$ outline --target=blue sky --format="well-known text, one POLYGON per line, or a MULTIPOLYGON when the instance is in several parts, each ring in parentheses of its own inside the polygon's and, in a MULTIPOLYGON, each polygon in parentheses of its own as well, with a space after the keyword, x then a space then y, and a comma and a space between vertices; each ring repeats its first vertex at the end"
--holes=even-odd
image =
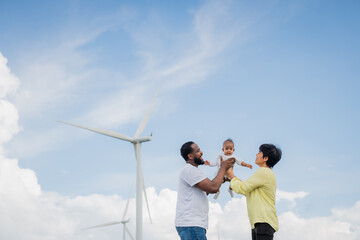
MULTIPOLYGON (((357 149, 360 143, 359 70, 360 54, 358 45, 360 41, 359 12, 360 4, 356 1, 142 1, 38 1, 34 3, 18 1, 0 3, 0 52, 8 61, 6 65, 18 82, 16 89, 1 97, 17 109, 18 117, 9 118, 22 130, 12 132, 12 139, 1 142, 5 159, 17 159, 20 169, 29 169, 37 176, 32 178, 44 193, 53 193, 73 199, 94 194, 127 198, 130 186, 135 180, 135 162, 133 148, 130 144, 60 124, 56 119, 116 131, 133 136, 158 87, 160 90, 150 119, 142 135, 153 133, 153 141, 143 144, 143 164, 146 187, 153 187, 158 195, 164 189, 177 191, 177 176, 184 163, 179 154, 181 144, 191 139, 198 143, 206 159, 215 159, 220 150, 223 140, 230 137, 235 141, 237 155, 247 162, 253 163, 260 144, 269 142, 279 145, 283 151, 283 158, 275 168, 279 190, 298 197, 286 197, 277 204, 279 214, 292 213, 309 221, 323 217, 333 218, 334 209, 350 210, 360 201, 360 189, 357 185, 360 163, 357 149)), ((224 208, 231 201, 224 188, 219 201, 208 200, 224 208)), ((357 239, 359 218, 350 223, 350 239, 357 239)), ((240 178, 247 178, 253 171, 238 167, 235 171, 240 178)), ((209 177, 213 177, 215 169, 202 167, 209 177)))

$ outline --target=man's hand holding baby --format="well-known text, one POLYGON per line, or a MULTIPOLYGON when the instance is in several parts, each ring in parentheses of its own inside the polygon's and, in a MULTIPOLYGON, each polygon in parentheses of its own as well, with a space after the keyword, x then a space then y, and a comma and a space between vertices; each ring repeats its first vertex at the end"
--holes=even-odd
POLYGON ((221 168, 222 168, 226 171, 233 167, 233 166, 235 162, 235 158, 230 158, 224 161, 223 162, 222 155, 220 159, 221 163, 221 168))

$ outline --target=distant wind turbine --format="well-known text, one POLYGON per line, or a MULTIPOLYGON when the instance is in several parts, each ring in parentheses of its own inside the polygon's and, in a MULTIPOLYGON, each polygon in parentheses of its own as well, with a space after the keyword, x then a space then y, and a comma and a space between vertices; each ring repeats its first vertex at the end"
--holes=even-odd
MULTIPOLYGON (((137 164, 136 189, 136 240, 143 240, 142 227, 142 192, 144 189, 145 198, 148 209, 149 210, 149 208, 146 193, 144 186, 144 182, 142 170, 141 145, 141 143, 153 140, 152 139, 152 135, 144 137, 140 137, 140 135, 143 131, 149 118, 151 111, 157 95, 158 90, 154 97, 148 110, 142 120, 133 138, 121 133, 114 132, 112 131, 89 127, 82 126, 67 122, 61 121, 57 121, 59 122, 73 126, 88 130, 97 133, 101 134, 132 143, 134 147, 137 164)), ((149 212, 149 217, 151 222, 150 211, 149 212)))
POLYGON ((122 220, 120 221, 116 221, 103 224, 90 227, 82 229, 85 230, 86 230, 90 229, 103 227, 118 224, 123 224, 123 240, 126 240, 126 233, 128 233, 128 234, 132 240, 134 240, 134 239, 130 231, 126 226, 126 224, 131 220, 129 219, 125 219, 128 208, 131 195, 131 192, 130 192, 126 205, 123 215, 122 220))

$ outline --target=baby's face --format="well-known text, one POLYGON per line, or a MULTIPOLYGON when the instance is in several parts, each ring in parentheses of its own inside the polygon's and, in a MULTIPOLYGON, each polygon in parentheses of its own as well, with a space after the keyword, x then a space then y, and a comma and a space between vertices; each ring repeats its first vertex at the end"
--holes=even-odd
POLYGON ((225 155, 228 156, 232 155, 235 149, 234 148, 234 144, 230 142, 225 142, 222 149, 225 155))

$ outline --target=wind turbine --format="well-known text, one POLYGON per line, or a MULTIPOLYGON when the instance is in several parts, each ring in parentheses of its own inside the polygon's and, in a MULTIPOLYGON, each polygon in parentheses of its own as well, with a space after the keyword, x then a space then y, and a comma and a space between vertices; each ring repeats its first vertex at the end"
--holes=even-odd
MULTIPOLYGON (((87 127, 78 125, 72 123, 61 121, 57 121, 69 125, 76 127, 84 129, 107 136, 122 140, 127 141, 133 144, 135 152, 136 162, 137 160, 136 187, 136 240, 143 240, 142 227, 142 192, 144 189, 146 203, 149 211, 147 199, 146 192, 144 188, 144 182, 142 170, 142 166, 141 145, 143 142, 152 141, 152 135, 144 137, 140 137, 140 136, 144 129, 149 118, 149 116, 156 98, 158 90, 154 97, 148 110, 141 121, 137 130, 135 134, 132 138, 124 134, 107 130, 100 129, 91 127, 87 127)), ((149 213, 150 220, 151 222, 150 211, 149 213)))
POLYGON ((126 226, 126 224, 131 220, 129 219, 125 219, 129 204, 130 196, 131 196, 131 192, 130 192, 126 205, 123 215, 123 216, 121 221, 116 221, 103 224, 86 228, 82 229, 84 230, 96 228, 108 226, 118 224, 123 224, 123 240, 127 239, 126 238, 126 233, 128 233, 129 237, 133 240, 135 240, 134 239, 130 231, 126 226))

